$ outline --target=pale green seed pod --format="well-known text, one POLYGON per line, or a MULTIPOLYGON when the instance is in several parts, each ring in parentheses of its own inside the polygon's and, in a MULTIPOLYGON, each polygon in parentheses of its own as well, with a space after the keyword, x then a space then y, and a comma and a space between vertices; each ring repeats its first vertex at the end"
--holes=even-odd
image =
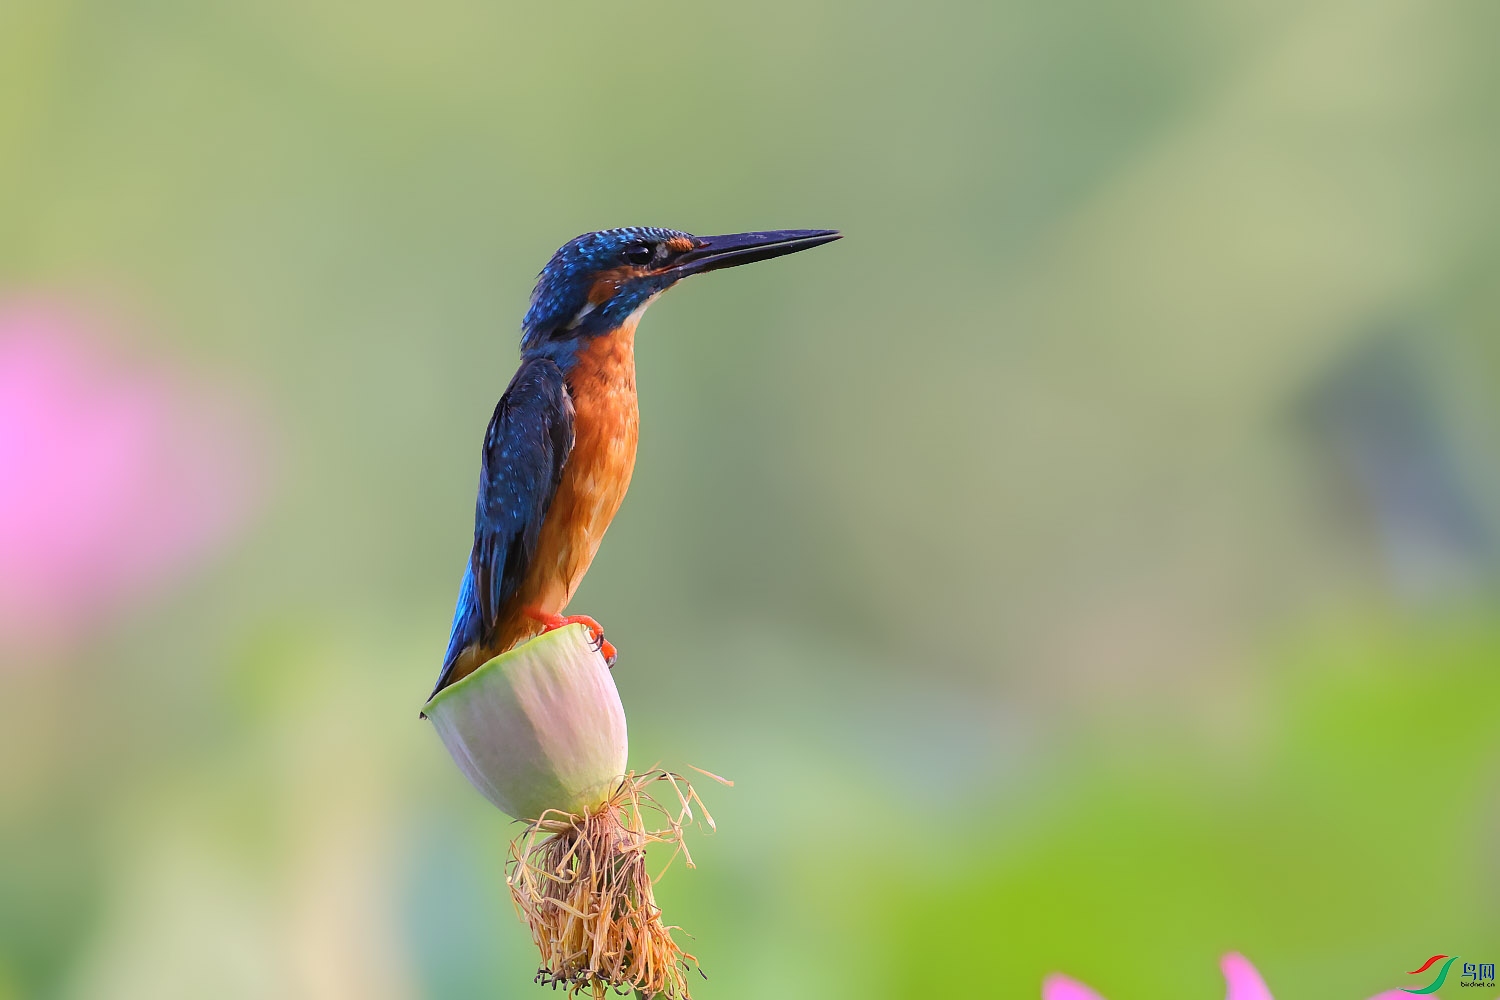
POLYGON ((483 664, 468 676, 438 692, 423 709, 460 769, 479 792, 512 818, 535 820, 549 809, 583 816, 604 802, 622 779, 628 757, 625 713, 606 662, 583 625, 572 625, 544 634, 483 664))

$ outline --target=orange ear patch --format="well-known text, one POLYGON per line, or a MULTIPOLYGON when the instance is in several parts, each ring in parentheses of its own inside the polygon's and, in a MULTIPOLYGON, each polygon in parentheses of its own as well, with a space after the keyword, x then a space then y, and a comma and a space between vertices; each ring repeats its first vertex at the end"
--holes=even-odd
POLYGON ((618 291, 618 282, 609 278, 598 278, 592 286, 588 295, 588 303, 598 306, 606 302, 618 291))
POLYGON ((597 307, 607 302, 617 293, 621 286, 634 279, 646 276, 649 272, 642 268, 629 266, 609 269, 599 272, 588 294, 588 302, 597 307))
POLYGON ((605 270, 597 275, 588 295, 588 302, 596 306, 604 304, 614 296, 620 287, 629 277, 624 268, 605 270))

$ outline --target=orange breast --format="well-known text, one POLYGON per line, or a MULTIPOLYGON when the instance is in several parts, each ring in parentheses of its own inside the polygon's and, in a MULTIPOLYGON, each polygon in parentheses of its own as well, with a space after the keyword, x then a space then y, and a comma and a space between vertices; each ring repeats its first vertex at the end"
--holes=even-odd
POLYGON ((520 612, 530 607, 549 614, 560 614, 574 595, 629 487, 639 435, 633 348, 635 325, 633 320, 610 335, 595 338, 581 353, 568 381, 575 409, 575 439, 556 495, 548 511, 527 576, 507 608, 498 639, 502 650, 539 633, 541 627, 520 612))

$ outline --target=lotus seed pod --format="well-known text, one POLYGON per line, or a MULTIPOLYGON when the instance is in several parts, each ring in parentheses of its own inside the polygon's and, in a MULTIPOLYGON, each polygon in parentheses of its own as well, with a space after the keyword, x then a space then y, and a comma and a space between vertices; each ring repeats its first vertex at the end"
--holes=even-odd
POLYGON ((476 789, 506 814, 521 820, 537 819, 550 809, 581 816, 600 806, 624 776, 627 758, 626 716, 607 664, 582 625, 571 625, 538 637, 486 662, 470 675, 438 692, 423 709, 456 763, 476 789))

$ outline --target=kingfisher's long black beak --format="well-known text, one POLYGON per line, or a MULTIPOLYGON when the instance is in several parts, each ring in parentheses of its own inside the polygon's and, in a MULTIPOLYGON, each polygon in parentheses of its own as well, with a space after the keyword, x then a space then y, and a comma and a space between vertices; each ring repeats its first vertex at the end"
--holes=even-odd
POLYGON ((842 234, 835 230, 782 230, 696 238, 696 246, 678 256, 667 268, 668 272, 679 277, 760 261, 804 250, 840 239, 842 234))

